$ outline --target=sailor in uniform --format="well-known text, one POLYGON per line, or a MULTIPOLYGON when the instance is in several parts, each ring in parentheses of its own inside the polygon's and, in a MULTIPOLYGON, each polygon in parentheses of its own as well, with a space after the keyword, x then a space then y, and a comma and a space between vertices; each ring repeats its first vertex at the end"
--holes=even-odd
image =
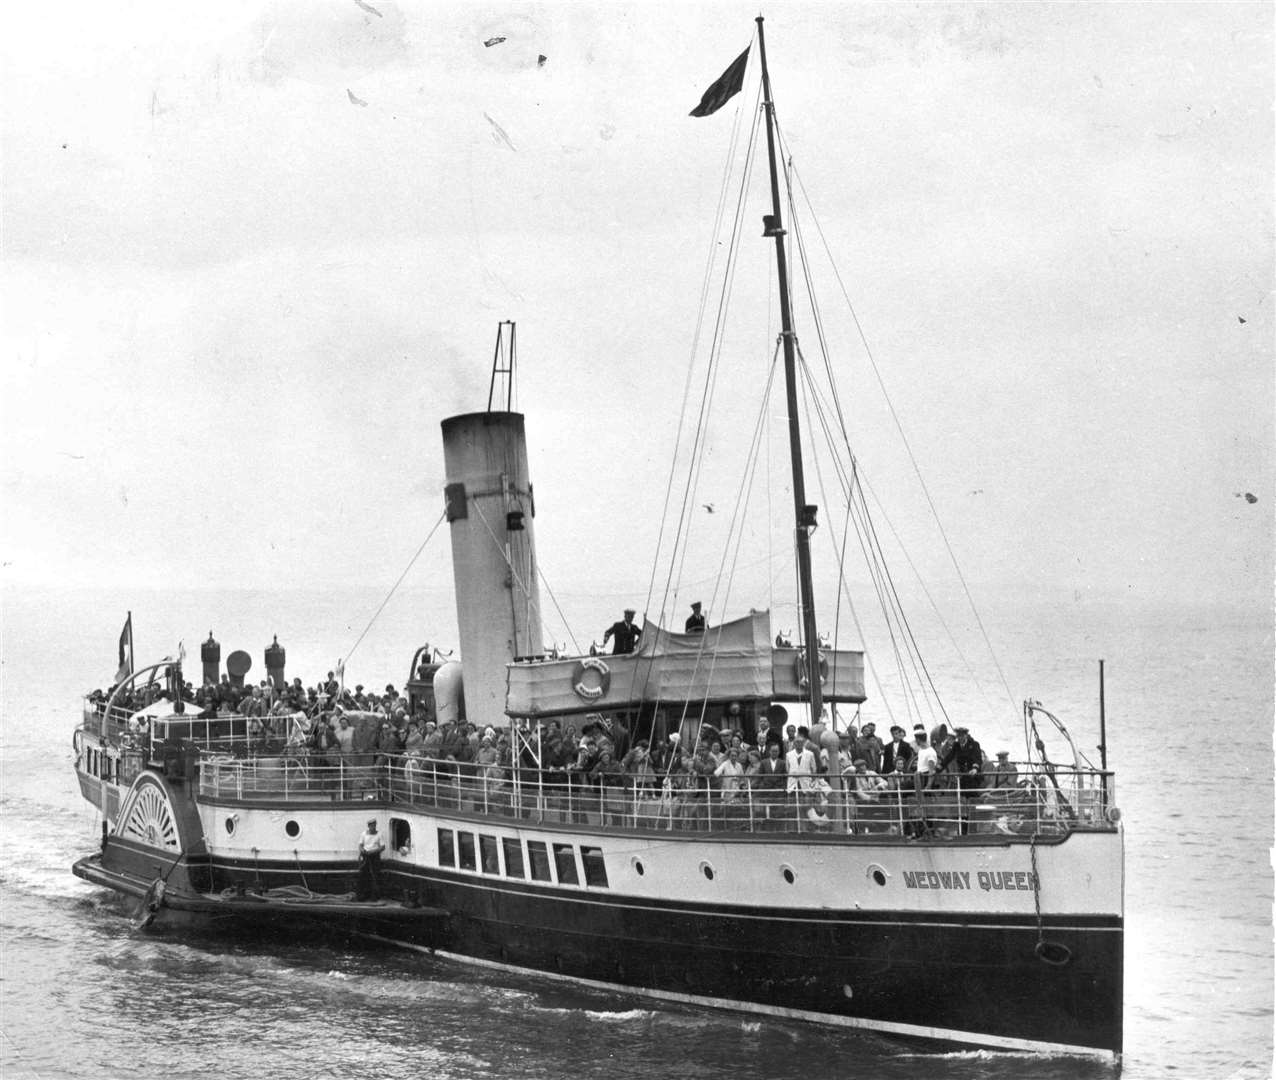
POLYGON ((616 622, 605 631, 603 641, 605 645, 609 639, 614 636, 613 655, 633 653, 634 649, 641 632, 633 621, 636 613, 634 609, 624 609, 624 619, 616 622))

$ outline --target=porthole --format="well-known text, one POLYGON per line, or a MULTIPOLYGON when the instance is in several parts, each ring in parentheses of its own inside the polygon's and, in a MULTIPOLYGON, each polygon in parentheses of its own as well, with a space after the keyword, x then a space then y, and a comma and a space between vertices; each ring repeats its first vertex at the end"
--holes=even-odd
POLYGON ((227 817, 225 820, 225 828, 228 835, 234 835, 237 824, 237 817, 232 815, 227 817))
POLYGON ((296 820, 290 819, 285 824, 284 828, 287 836, 294 839, 299 836, 301 829, 300 825, 296 820))
POLYGON ((866 869, 866 876, 872 880, 879 886, 886 886, 889 875, 881 865, 877 864, 870 864, 866 869))
POLYGON ((711 881, 714 880, 715 872, 711 864, 707 862, 702 862, 700 865, 701 870, 707 880, 711 881))
POLYGON ((844 995, 848 1000, 852 998, 852 987, 848 984, 844 984, 842 990, 844 995))
POLYGON ((641 860, 635 857, 631 861, 635 871, 639 876, 643 876, 645 873, 645 867, 641 860))
POLYGON ((795 881, 795 874, 791 866, 783 865, 781 869, 783 879, 789 884, 792 885, 795 881))

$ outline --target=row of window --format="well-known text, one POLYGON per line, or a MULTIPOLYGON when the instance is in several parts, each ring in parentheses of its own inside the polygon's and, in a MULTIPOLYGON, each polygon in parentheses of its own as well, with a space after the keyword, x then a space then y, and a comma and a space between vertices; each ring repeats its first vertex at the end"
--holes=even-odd
POLYGON ((571 844, 527 840, 524 852, 524 841, 514 837, 499 838, 489 835, 438 828, 439 866, 516 879, 570 885, 581 885, 581 869, 586 887, 609 888, 603 853, 599 847, 580 846, 578 865, 576 848, 571 844))
POLYGON ((102 748, 91 745, 84 747, 81 768, 90 775, 108 782, 126 787, 131 785, 141 770, 141 754, 127 752, 117 757, 106 753, 102 748))

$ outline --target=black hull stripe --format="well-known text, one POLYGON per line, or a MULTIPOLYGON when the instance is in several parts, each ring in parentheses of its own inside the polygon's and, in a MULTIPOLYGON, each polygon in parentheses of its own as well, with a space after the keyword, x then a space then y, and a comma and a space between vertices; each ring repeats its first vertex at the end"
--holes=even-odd
POLYGON ((1120 1062, 1120 1055, 1108 1050, 1051 1042, 817 1012, 665 990, 659 990, 569 975, 490 960, 428 947, 374 933, 363 933, 366 937, 387 944, 473 966, 532 976, 627 996, 679 1003, 714 1009, 748 1013, 773 1018, 779 1016, 795 1020, 925 1039, 1009 1050, 1065 1055, 1120 1062))
MULTIPOLYGON (((1119 919, 1088 928, 1066 918, 1044 920, 1043 931, 1072 956, 1067 967, 1049 967, 1034 955, 1037 926, 1033 916, 960 921, 930 913, 893 912, 866 918, 857 910, 750 909, 725 905, 647 900, 414 868, 412 873, 383 873, 383 891, 412 889, 434 918, 380 912, 374 907, 346 913, 348 929, 382 935, 401 944, 503 968, 565 977, 582 985, 657 998, 1001 1049, 1059 1050, 1089 1055, 1120 1051, 1122 941, 1119 919)), ((265 888, 302 883, 297 868, 230 866, 199 858, 170 880, 173 907, 199 907, 203 896, 236 884, 265 888)), ((107 853, 110 870, 84 859, 96 872, 80 875, 132 894, 153 875, 155 856, 112 844, 107 853)), ((345 892, 353 879, 347 862, 330 871, 305 874, 311 890, 345 892)), ((240 912, 239 917, 268 919, 280 912, 240 912)))

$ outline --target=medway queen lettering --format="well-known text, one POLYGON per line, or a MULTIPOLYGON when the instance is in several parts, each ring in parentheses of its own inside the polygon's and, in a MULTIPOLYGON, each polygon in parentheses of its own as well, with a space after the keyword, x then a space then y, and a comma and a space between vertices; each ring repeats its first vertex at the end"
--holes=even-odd
POLYGON ((1032 891, 1037 885, 1034 875, 1026 871, 977 871, 976 884, 972 886, 970 873, 965 871, 945 872, 918 870, 902 872, 904 884, 909 889, 948 890, 969 890, 976 886, 984 891, 1032 891))

